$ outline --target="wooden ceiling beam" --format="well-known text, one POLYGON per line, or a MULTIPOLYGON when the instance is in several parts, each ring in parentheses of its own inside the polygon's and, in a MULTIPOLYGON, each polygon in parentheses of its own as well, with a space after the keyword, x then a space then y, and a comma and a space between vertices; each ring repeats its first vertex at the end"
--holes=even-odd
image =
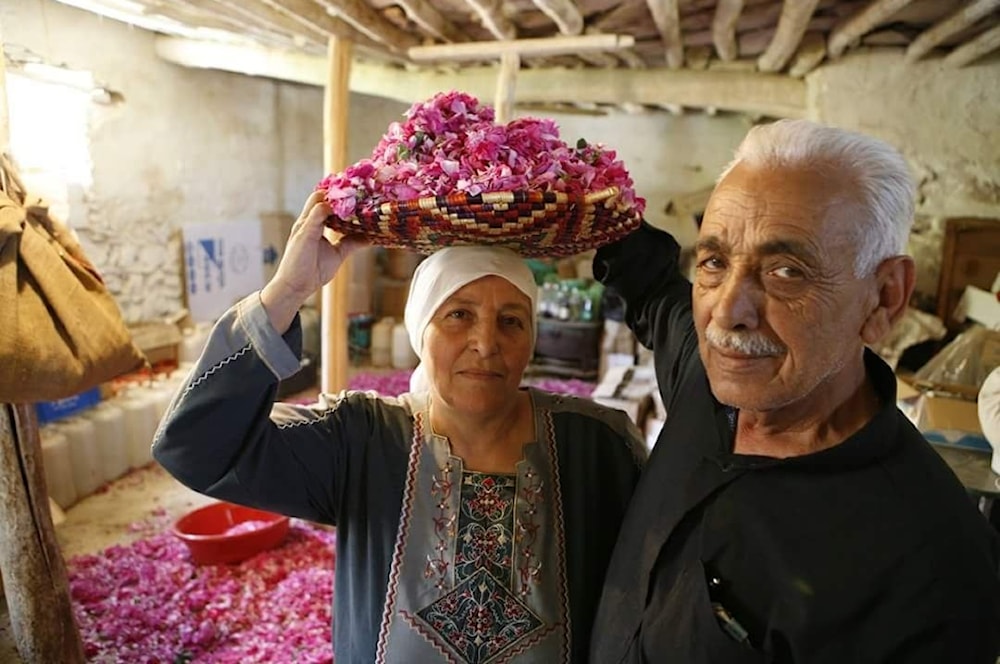
POLYGON ((311 33, 317 33, 327 39, 331 37, 349 41, 360 48, 389 55, 388 47, 359 31, 352 25, 340 18, 333 16, 310 0, 257 0, 301 26, 301 30, 311 33))
POLYGON ((294 40, 305 42, 323 43, 325 39, 319 31, 306 29, 299 23, 278 12, 272 8, 254 1, 250 2, 243 2, 239 0, 180 0, 185 4, 206 11, 212 12, 254 29, 258 29, 289 36, 294 40))
POLYGON ((578 35, 583 32, 584 22, 583 16, 572 0, 531 0, 537 7, 556 24, 561 34, 566 35, 578 35))
POLYGON ((736 26, 743 8, 743 0, 719 0, 715 10, 711 28, 715 50, 721 60, 735 60, 738 55, 736 36, 736 26))
POLYGON ((510 40, 516 38, 516 28, 506 17, 502 11, 502 0, 465 0, 479 20, 483 27, 499 40, 510 40))
POLYGON ((906 49, 906 59, 911 62, 916 61, 945 40, 971 26, 994 10, 1000 7, 1000 0, 974 0, 968 4, 961 7, 946 18, 940 21, 920 34, 906 49))
POLYGON ((468 41, 468 37, 453 23, 449 20, 431 4, 424 0, 398 0, 398 4, 402 8, 409 19, 428 33, 445 42, 459 42, 468 41))
POLYGON ((789 75, 797 78, 801 78, 814 69, 826 58, 826 40, 823 32, 809 31, 804 36, 788 68, 789 75))
MULTIPOLYGON (((807 117, 806 82, 789 76, 748 71, 722 71, 711 68, 707 71, 675 70, 660 67, 644 69, 573 69, 555 68, 521 69, 517 79, 517 103, 589 103, 616 104, 630 102, 647 105, 674 105, 695 108, 713 107, 722 110, 759 114, 770 117, 807 117)), ((215 44, 178 38, 158 37, 155 42, 157 53, 166 60, 182 65, 231 71, 320 86, 325 84, 327 64, 324 57, 236 45, 215 44)), ((408 69, 356 61, 351 68, 350 89, 355 92, 393 99, 408 104, 427 99, 443 89, 462 89, 482 99, 492 99, 496 91, 497 67, 469 67, 442 73, 427 69, 408 69)))
POLYGON ((684 65, 684 49, 681 36, 679 9, 679 0, 645 0, 661 38, 665 51, 665 57, 668 67, 672 69, 678 69, 684 65))
POLYGON ((910 4, 914 0, 873 0, 867 7, 851 17, 831 32, 828 39, 827 50, 831 57, 839 57, 853 43, 877 26, 885 21, 901 9, 910 4))
POLYGON ((372 39, 385 44, 395 51, 403 51, 421 42, 416 36, 400 28, 384 17, 368 3, 363 0, 317 0, 329 13, 342 19, 372 39))
POLYGON ((257 24, 250 24, 225 12, 221 13, 215 9, 190 3, 185 0, 169 3, 156 0, 135 0, 143 9, 143 17, 155 22, 151 25, 142 20, 136 22, 139 27, 194 38, 199 29, 190 27, 194 25, 204 29, 221 31, 231 34, 233 41, 251 41, 268 46, 288 47, 295 45, 294 36, 257 24), (171 24, 162 24, 161 18, 166 20, 171 24), (172 26, 173 22, 177 24, 175 31, 172 26))
POLYGON ((959 68, 965 66, 986 55, 1000 48, 1000 25, 996 25, 959 47, 955 49, 944 58, 944 64, 951 67, 959 68))
POLYGON ((588 52, 605 52, 634 47, 634 39, 629 35, 596 34, 588 35, 515 40, 471 42, 413 47, 408 50, 408 56, 415 62, 484 60, 497 58, 506 53, 516 53, 523 57, 543 57, 568 54, 577 55, 588 52))
POLYGON ((758 69, 765 72, 774 72, 782 70, 794 54, 806 31, 819 0, 785 0, 774 36, 763 53, 759 57, 757 61, 758 69))

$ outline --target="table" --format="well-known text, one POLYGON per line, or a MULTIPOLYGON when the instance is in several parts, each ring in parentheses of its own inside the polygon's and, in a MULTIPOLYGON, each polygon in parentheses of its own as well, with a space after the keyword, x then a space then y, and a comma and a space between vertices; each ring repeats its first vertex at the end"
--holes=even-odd
POLYGON ((932 444, 932 446, 946 462, 956 475, 968 492, 977 500, 980 510, 989 518, 994 500, 1000 496, 1000 476, 992 471, 990 467, 991 454, 987 453, 947 446, 932 444))

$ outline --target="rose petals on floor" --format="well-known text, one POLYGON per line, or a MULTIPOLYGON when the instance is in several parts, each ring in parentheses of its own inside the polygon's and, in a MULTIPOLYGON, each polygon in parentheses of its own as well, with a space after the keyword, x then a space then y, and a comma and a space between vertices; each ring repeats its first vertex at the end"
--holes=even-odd
POLYGON ((192 563, 187 548, 163 527, 156 533, 125 546, 113 546, 96 555, 78 556, 67 561, 70 590, 76 617, 88 661, 101 663, 172 664, 229 664, 287 662, 332 663, 331 618, 336 534, 330 529, 294 519, 284 545, 234 565, 198 566, 192 563))

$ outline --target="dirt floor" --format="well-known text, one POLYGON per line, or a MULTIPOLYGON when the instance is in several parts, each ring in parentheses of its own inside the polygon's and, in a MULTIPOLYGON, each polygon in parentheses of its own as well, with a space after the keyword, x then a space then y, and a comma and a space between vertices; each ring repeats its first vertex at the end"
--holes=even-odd
MULTIPOLYGON (((154 511, 174 519, 194 508, 213 501, 189 490, 172 478, 155 463, 142 469, 135 470, 72 506, 65 512, 65 521, 56 526, 56 534, 64 559, 83 554, 97 553, 112 545, 127 543, 148 533, 133 525, 148 519, 154 511)), ((0 664, 23 664, 15 648, 5 601, 0 592, 0 664)))

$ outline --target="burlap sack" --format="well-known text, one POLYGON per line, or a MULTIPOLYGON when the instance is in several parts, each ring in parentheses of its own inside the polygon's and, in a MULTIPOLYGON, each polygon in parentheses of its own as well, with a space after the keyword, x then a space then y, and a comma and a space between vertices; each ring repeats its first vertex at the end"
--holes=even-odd
POLYGON ((0 402, 15 403, 53 400, 76 394, 145 364, 145 358, 134 344, 115 301, 67 228, 50 216, 41 200, 28 198, 8 163, 4 158, 0 198, 0 402))

